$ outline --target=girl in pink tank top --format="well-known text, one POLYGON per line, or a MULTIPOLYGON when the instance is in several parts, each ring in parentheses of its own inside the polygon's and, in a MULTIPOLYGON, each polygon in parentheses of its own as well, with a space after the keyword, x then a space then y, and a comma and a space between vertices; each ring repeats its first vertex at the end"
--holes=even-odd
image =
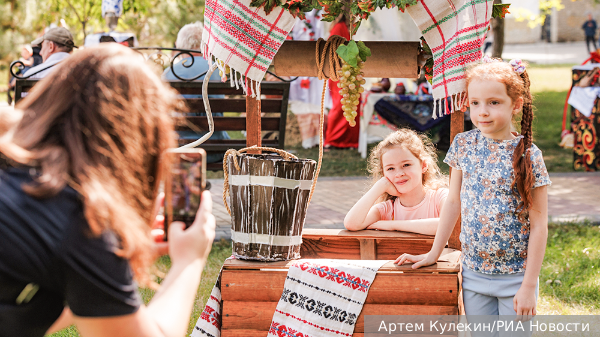
POLYGON ((414 131, 407 129, 401 129, 388 136, 373 149, 369 158, 369 170, 374 177, 375 183, 365 195, 353 206, 344 219, 344 226, 351 231, 366 229, 391 230, 405 231, 432 235, 436 233, 441 209, 448 194, 447 177, 442 174, 437 164, 437 157, 434 146, 425 135, 419 135, 414 131))

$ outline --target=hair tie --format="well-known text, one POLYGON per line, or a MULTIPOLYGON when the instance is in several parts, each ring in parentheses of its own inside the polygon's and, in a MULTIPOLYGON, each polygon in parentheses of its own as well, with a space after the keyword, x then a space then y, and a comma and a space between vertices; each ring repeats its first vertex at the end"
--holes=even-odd
POLYGON ((513 68, 516 73, 521 74, 525 72, 525 67, 522 63, 522 60, 520 59, 514 59, 508 62, 513 68))
POLYGON ((497 59, 492 58, 487 55, 486 55, 482 58, 482 62, 485 63, 490 63, 499 62, 499 60, 497 59))

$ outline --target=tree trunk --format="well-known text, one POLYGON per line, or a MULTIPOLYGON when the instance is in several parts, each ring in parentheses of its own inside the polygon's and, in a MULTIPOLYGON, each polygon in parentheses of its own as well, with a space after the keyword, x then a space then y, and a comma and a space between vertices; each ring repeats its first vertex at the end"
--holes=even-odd
MULTIPOLYGON (((492 57, 501 59, 504 45, 504 18, 495 18, 491 20, 493 33, 494 35, 494 39, 492 47, 492 57)), ((503 2, 500 0, 494 0, 494 4, 500 4, 503 2)))
POLYGON ((82 26, 83 36, 83 41, 82 46, 85 42, 86 36, 87 36, 86 33, 86 23, 88 22, 81 22, 82 26))

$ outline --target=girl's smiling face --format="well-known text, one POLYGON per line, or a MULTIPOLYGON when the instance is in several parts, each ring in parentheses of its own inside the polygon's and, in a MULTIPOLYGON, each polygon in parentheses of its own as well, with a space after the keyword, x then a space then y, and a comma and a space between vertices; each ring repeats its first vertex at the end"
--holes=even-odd
POLYGON ((395 186, 399 193, 404 194, 419 190, 417 191, 422 191, 423 187, 423 174, 427 169, 427 165, 425 161, 421 162, 418 158, 413 155, 412 152, 400 146, 394 146, 386 151, 381 158, 384 176, 395 186))
POLYGON ((485 80, 475 79, 468 84, 468 99, 470 110, 471 118, 474 124, 482 133, 485 137, 500 140, 513 139, 514 137, 511 133, 511 127, 513 116, 520 112, 523 102, 523 98, 519 97, 515 102, 508 96, 505 84, 494 80, 485 80))

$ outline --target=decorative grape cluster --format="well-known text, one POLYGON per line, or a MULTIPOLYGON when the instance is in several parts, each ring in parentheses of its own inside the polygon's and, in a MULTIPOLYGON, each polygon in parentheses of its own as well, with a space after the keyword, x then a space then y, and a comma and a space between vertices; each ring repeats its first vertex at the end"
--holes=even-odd
POLYGON ((227 76, 229 75, 230 71, 230 67, 223 62, 225 61, 220 60, 216 60, 220 67, 219 68, 219 73, 222 82, 226 82, 227 80, 227 76), (225 68, 225 74, 221 69, 225 68))
POLYGON ((342 69, 338 70, 338 78, 339 76, 338 88, 340 88, 339 93, 342 97, 340 101, 342 105, 343 114, 351 127, 356 125, 355 117, 357 116, 357 110, 358 108, 360 95, 365 91, 362 85, 364 85, 366 81, 363 76, 365 74, 360 70, 364 67, 364 63, 359 57, 356 68, 342 60, 342 69))

